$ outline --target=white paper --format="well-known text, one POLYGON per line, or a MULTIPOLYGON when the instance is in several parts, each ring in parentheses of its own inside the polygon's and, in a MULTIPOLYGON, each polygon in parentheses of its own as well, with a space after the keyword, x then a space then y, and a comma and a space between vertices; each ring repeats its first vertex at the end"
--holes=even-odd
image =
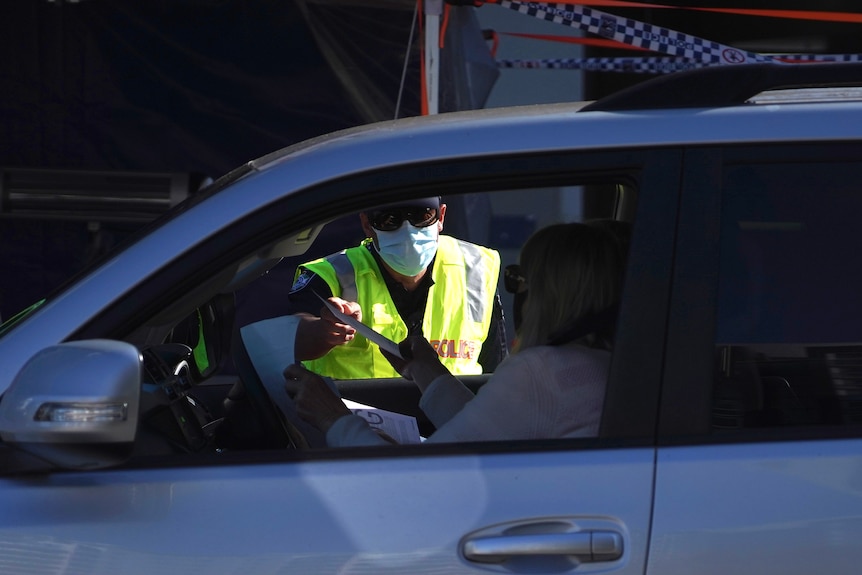
MULTIPOLYGON (((294 346, 296 330, 300 318, 293 316, 282 316, 257 322, 240 328, 242 339, 253 365, 270 396, 283 413, 308 436, 319 432, 299 419, 295 406, 284 390, 283 370, 294 361, 294 346)), ((385 433, 401 444, 419 443, 421 439, 415 417, 376 408, 346 399, 341 399, 352 412, 366 420, 370 426, 385 433)), ((325 381, 335 393, 340 395, 332 378, 324 377, 325 381)), ((312 444, 323 446, 325 442, 322 436, 312 444)), ((379 338, 393 344, 395 343, 378 334, 379 338)), ((363 326, 374 333, 369 327, 363 326)))
POLYGON ((261 380, 268 389, 281 389, 283 394, 284 379, 283 372, 286 367, 294 363, 294 346, 297 327, 300 321, 300 317, 288 315, 259 321, 249 325, 243 326, 240 330, 243 342, 256 371, 261 380))
POLYGON ((399 358, 403 359, 398 348, 398 344, 387 338, 374 330, 370 327, 360 322, 353 317, 343 313, 333 304, 318 294, 315 294, 327 307, 338 320, 354 328, 359 333, 383 349, 399 358))
POLYGON ((240 328, 242 340, 254 368, 272 400, 287 420, 297 427, 311 447, 324 447, 326 443, 324 434, 300 418, 296 410, 295 404, 289 397, 284 389, 285 383, 283 372, 286 367, 294 363, 294 345, 296 332, 300 317, 289 315, 263 320, 240 328))
POLYGON ((368 406, 348 399, 343 399, 344 404, 355 414, 366 420, 371 427, 387 434, 399 444, 413 444, 421 442, 417 421, 415 417, 368 406))

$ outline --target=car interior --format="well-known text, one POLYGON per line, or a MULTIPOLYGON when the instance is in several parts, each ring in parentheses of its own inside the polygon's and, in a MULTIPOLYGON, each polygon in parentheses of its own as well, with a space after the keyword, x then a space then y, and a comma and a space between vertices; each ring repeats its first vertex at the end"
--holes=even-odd
MULTIPOLYGON (((212 453, 269 449, 302 449, 326 447, 322 434, 297 417, 279 383, 264 383, 240 334, 243 326, 292 313, 287 296, 297 265, 357 244, 364 238, 357 213, 349 213, 294 232, 262 248, 183 295, 124 338, 142 352, 144 372, 139 426, 134 456, 154 456, 182 453, 212 453)), ((632 219, 635 203, 634 186, 614 183, 443 196, 448 209, 443 233, 497 249, 501 255, 501 267, 517 262, 518 249, 534 230, 549 223, 593 219, 632 219), (540 199, 526 207, 521 198, 526 192, 540 199)), ((414 383, 402 378, 339 380, 334 383, 342 397, 365 405, 415 417, 421 436, 428 437, 435 429, 418 407, 420 392, 414 383)), ((501 270, 500 291, 510 342, 514 334, 510 316, 511 296, 503 291, 501 270)), ((478 391, 491 373, 459 377, 471 390, 478 391)))

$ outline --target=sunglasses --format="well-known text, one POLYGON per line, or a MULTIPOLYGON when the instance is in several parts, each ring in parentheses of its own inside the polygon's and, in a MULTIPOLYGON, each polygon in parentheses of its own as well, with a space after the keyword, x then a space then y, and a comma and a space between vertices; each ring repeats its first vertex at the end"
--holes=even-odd
POLYGON ((506 291, 513 294, 522 293, 527 291, 526 278, 523 274, 519 265, 517 264, 512 264, 504 267, 503 283, 506 291))
POLYGON ((368 215, 369 222, 374 229, 381 231, 394 231, 400 228, 402 224, 405 220, 415 227, 423 228, 430 226, 438 221, 439 217, 439 209, 428 207, 403 207, 401 208, 391 208, 370 212, 368 215))

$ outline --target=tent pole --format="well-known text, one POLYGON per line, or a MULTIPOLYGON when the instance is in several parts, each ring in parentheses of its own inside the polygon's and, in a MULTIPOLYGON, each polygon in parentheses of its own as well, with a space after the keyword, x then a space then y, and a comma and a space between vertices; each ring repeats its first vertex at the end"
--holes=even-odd
POLYGON ((440 45, 439 41, 440 27, 440 19, 443 9, 443 0, 424 0, 425 24, 425 49, 424 53, 426 82, 426 94, 428 105, 428 115, 437 114, 439 110, 439 69, 440 45))

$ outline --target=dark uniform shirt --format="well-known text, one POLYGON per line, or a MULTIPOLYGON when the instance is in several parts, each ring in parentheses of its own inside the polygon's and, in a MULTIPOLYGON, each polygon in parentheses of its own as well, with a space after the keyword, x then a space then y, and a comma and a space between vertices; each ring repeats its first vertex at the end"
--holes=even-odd
MULTIPOLYGON (((430 273, 425 274, 416 290, 410 291, 406 289, 388 273, 381 273, 391 297, 399 314, 407 327, 410 335, 422 335, 422 324, 429 291, 434 282, 430 273)), ((322 304, 317 294, 325 299, 334 295, 326 281, 313 272, 300 266, 300 272, 288 296, 295 313, 305 312, 315 316, 319 316, 322 304)), ((487 337, 484 342, 479 357, 479 362, 485 372, 492 372, 508 353, 501 299, 495 293, 492 320, 487 337)), ((379 269, 385 270, 378 254, 369 243, 368 248, 375 260, 379 269)))

